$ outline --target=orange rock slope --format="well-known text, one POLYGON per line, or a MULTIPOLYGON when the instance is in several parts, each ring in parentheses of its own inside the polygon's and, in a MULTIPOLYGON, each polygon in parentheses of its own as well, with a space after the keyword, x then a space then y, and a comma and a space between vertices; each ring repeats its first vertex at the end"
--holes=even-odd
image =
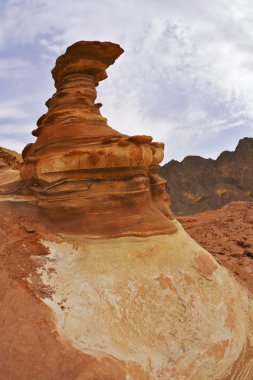
POLYGON ((38 127, 33 133, 37 138, 36 144, 29 144, 23 151, 24 164, 21 171, 21 177, 43 207, 58 224, 65 218, 65 213, 72 216, 72 228, 86 234, 104 236, 121 236, 130 234, 141 235, 148 235, 156 233, 175 232, 175 226, 167 219, 171 217, 165 186, 166 182, 156 174, 159 162, 163 159, 164 144, 152 142, 152 136, 126 136, 114 130, 107 125, 107 120, 100 115, 101 104, 95 103, 97 83, 106 78, 106 70, 124 51, 118 44, 95 42, 78 42, 67 49, 66 53, 58 58, 55 67, 52 71, 57 91, 46 103, 50 110, 38 120, 38 127), (99 202, 99 214, 97 208, 99 202))
POLYGON ((117 44, 94 42, 80 42, 68 48, 65 54, 59 58, 53 71, 57 92, 48 103, 49 111, 39 120, 35 143, 26 147, 23 153, 24 161, 21 170, 21 181, 17 180, 19 172, 6 183, 0 179, 0 202, 1 206, 0 233, 2 243, 0 247, 1 315, 0 333, 4 344, 0 353, 0 373, 5 380, 168 380, 223 380, 228 379, 249 380, 253 379, 253 304, 247 291, 203 248, 188 236, 178 221, 172 219, 163 180, 155 173, 163 154, 163 144, 152 143, 150 136, 127 137, 109 128, 94 102, 96 96, 95 85, 106 77, 105 70, 123 51, 117 44))
POLYGON ((19 173, 17 169, 20 169, 22 160, 20 155, 14 151, 10 150, 0 147, 0 182, 1 186, 0 190, 0 194, 6 194, 15 192, 20 186, 20 177, 19 173))
POLYGON ((213 254, 216 259, 238 277, 243 284, 253 293, 253 202, 241 202, 233 202, 225 206, 221 209, 205 212, 191 216, 179 217, 177 218, 192 238, 213 254))

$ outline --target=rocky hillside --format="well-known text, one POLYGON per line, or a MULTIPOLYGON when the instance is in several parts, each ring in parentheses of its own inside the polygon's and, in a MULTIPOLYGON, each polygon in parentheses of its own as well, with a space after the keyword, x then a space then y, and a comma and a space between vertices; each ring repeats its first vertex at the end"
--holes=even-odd
POLYGON ((214 255, 217 260, 228 269, 253 293, 253 202, 232 202, 221 209, 205 212, 191 216, 185 216, 177 218, 192 238, 214 255))
POLYGON ((20 177, 19 170, 21 166, 22 159, 20 155, 16 152, 2 147, 0 147, 0 194, 7 194, 11 193, 15 190, 16 192, 20 185, 20 177))
POLYGON ((181 162, 173 160, 163 166, 158 173, 168 181, 167 188, 170 194, 172 209, 176 215, 189 215, 213 209, 217 209, 230 202, 235 201, 253 201, 253 138, 245 138, 240 140, 234 152, 225 151, 215 160, 211 159, 207 159, 197 156, 188 156, 181 162))
POLYGON ((22 160, 21 155, 15 151, 1 147, 0 148, 0 168, 7 167, 8 167, 15 170, 18 169, 20 169, 22 160))

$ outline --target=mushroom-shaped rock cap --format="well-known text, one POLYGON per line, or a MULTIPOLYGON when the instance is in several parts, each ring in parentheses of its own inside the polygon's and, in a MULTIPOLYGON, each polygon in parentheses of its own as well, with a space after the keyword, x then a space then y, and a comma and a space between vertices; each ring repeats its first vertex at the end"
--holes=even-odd
POLYGON ((52 73, 55 83, 56 88, 60 83, 64 76, 71 74, 78 73, 88 74, 94 76, 96 83, 107 78, 106 69, 115 62, 115 61, 124 51, 119 45, 111 42, 87 41, 80 41, 67 48, 66 52, 56 60, 56 64, 52 71, 52 73))

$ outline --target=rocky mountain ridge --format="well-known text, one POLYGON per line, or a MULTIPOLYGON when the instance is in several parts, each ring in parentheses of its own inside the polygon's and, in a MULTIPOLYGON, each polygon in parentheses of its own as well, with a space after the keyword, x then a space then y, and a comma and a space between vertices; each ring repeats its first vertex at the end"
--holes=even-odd
POLYGON ((253 138, 247 137, 240 140, 234 152, 226 151, 222 152, 216 160, 203 158, 198 156, 186 156, 182 162, 173 160, 161 167, 159 174, 167 180, 167 189, 170 195, 173 212, 177 215, 190 215, 213 209, 217 209, 228 203, 235 201, 253 201, 253 138))

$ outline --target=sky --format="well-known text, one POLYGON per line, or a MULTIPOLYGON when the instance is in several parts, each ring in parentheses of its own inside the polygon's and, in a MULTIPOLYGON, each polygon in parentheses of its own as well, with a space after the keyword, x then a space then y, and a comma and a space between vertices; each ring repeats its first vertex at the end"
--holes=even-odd
POLYGON ((117 42, 126 51, 108 70, 108 79, 99 83, 97 101, 103 103, 101 111, 111 127, 129 135, 145 134, 165 143, 165 163, 172 159, 181 160, 188 155, 200 155, 207 158, 215 158, 224 150, 234 150, 240 138, 253 136, 253 0, 247 0, 96 0, 0 0, 0 145, 21 152, 26 144, 35 140, 31 133, 36 126, 37 119, 47 111, 45 102, 55 91, 50 72, 58 56, 63 53, 70 44, 82 40, 95 40, 117 42))

